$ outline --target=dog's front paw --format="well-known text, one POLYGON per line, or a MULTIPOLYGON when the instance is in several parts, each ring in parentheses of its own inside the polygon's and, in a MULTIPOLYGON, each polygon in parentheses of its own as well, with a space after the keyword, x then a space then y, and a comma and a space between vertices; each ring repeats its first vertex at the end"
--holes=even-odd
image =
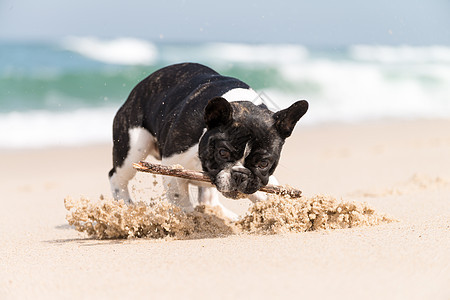
POLYGON ((228 219, 234 222, 238 221, 239 219, 239 215, 238 215, 232 211, 228 209, 222 205, 220 205, 222 204, 218 205, 222 210, 224 216, 228 219))
POLYGON ((266 201, 268 198, 267 194, 264 192, 263 192, 257 191, 259 192, 255 192, 255 193, 248 196, 248 199, 254 203, 261 201, 266 201))

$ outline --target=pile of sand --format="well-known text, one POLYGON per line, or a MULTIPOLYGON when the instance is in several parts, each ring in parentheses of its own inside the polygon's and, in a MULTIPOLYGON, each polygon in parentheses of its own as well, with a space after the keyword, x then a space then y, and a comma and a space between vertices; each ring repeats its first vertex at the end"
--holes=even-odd
POLYGON ((253 233, 268 233, 273 234, 291 232, 300 232, 324 229, 338 229, 349 228, 359 226, 371 226, 394 221, 394 220, 384 215, 376 213, 375 210, 364 203, 348 202, 338 201, 334 197, 319 195, 309 198, 303 198, 294 199, 283 197, 272 197, 269 201, 259 202, 253 205, 249 210, 248 214, 241 220, 236 223, 243 231, 253 233))
POLYGON ((103 198, 98 201, 91 201, 85 197, 75 201, 69 197, 65 199, 65 207, 69 212, 66 218, 78 231, 85 232, 91 237, 102 239, 117 238, 159 238, 172 237, 177 239, 215 237, 241 233, 271 234, 293 232, 303 232, 312 230, 348 228, 358 226, 370 226, 394 221, 389 218, 376 212, 365 204, 342 202, 328 196, 315 196, 311 198, 305 198, 293 199, 285 197, 272 197, 267 201, 256 203, 241 220, 234 222, 224 217, 220 209, 212 207, 198 206, 192 213, 185 213, 179 208, 166 202, 158 202, 151 204, 140 203, 127 205, 122 201, 118 201, 103 198))
POLYGON ((149 205, 141 202, 135 204, 127 205, 122 200, 118 201, 102 198, 98 201, 94 201, 84 198, 77 200, 67 197, 64 201, 66 208, 69 212, 65 219, 80 232, 86 232, 89 236, 102 239, 121 238, 156 238, 173 237, 181 239, 226 235, 234 233, 232 222, 224 217, 220 209, 211 207, 199 206, 192 213, 185 213, 177 206, 164 202, 153 203, 149 205))

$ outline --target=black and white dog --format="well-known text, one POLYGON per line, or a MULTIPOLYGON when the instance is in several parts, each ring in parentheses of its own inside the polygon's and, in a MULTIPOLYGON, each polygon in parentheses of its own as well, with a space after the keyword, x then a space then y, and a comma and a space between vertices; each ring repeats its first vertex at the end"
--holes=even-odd
POLYGON ((217 190, 227 197, 236 198, 243 193, 253 202, 266 199, 266 195, 258 190, 269 183, 277 183, 272 175, 278 163, 282 147, 286 138, 290 136, 297 122, 307 112, 308 104, 305 100, 296 102, 288 108, 274 113, 266 108, 259 95, 246 84, 238 79, 223 76, 203 65, 191 63, 185 63, 166 67, 155 72, 139 83, 133 90, 114 118, 113 131, 113 167, 109 175, 113 195, 115 199, 123 199, 128 202, 132 202, 128 190, 128 182, 136 173, 131 164, 144 159, 150 154, 161 160, 163 165, 181 164, 185 169, 202 170, 209 175, 215 187, 200 183, 176 178, 164 178, 164 184, 169 201, 181 207, 186 211, 193 210, 193 205, 189 198, 189 184, 198 185, 198 203, 220 206, 228 217, 235 218, 235 214, 228 210, 220 204, 217 190))

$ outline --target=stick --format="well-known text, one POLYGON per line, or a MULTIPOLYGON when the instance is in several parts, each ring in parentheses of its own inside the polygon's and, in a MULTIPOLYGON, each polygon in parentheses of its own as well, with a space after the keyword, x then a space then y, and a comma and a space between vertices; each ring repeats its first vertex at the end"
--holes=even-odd
MULTIPOLYGON (((182 178, 190 180, 206 182, 212 184, 210 178, 203 172, 183 169, 182 167, 165 166, 158 164, 154 164, 143 161, 138 162, 140 163, 133 163, 133 167, 139 171, 151 173, 160 175, 171 176, 182 178)), ((284 196, 286 195, 292 198, 297 198, 301 197, 302 192, 299 190, 290 187, 277 185, 273 185, 269 184, 260 188, 260 191, 279 195, 284 196)))

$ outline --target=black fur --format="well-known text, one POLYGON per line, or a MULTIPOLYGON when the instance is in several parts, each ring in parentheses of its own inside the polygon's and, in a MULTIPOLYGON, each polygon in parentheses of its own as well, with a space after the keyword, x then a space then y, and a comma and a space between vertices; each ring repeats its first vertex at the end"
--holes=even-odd
POLYGON ((184 151, 198 142, 205 126, 204 121, 204 109, 210 99, 222 95, 233 88, 250 88, 247 84, 237 79, 220 75, 213 70, 203 65, 191 63, 184 63, 166 67, 155 72, 140 82, 132 91, 127 100, 119 110, 114 119, 113 128, 113 166, 110 175, 114 172, 115 167, 121 167, 127 155, 129 147, 128 129, 135 127, 144 127, 157 139, 160 153, 162 157, 167 157, 184 151), (183 143, 178 142, 183 139, 183 143))

